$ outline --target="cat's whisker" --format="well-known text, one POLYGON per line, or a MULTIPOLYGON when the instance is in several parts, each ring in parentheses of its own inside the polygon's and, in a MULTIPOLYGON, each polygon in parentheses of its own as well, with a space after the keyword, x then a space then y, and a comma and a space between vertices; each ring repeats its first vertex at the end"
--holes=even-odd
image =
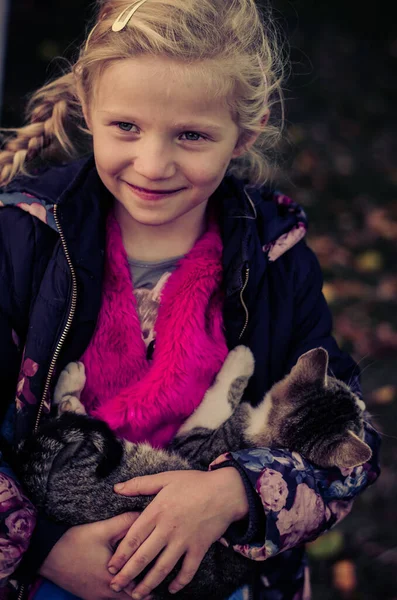
POLYGON ((380 362, 378 359, 374 360, 370 363, 368 364, 361 370, 360 375, 361 377, 369 368, 373 368, 372 367, 380 362))
MULTIPOLYGON (((385 434, 381 431, 377 429, 371 419, 371 424, 372 428, 380 435, 385 436, 388 434, 385 434)), ((381 415, 372 414, 372 412, 370 416, 372 420, 372 418, 376 418, 380 416, 381 415)))
POLYGON ((361 375, 367 371, 367 370, 375 365, 381 361, 378 360, 374 360, 374 361, 366 365, 362 371, 361 370, 361 375))
POLYGON ((368 358, 372 354, 368 353, 365 355, 357 362, 355 367, 347 384, 350 388, 354 376, 360 375, 361 376, 368 368, 373 366, 378 361, 376 360, 369 364, 362 370, 360 368, 361 363, 368 358))
POLYGON ((391 439, 393 440, 397 440, 397 436, 390 435, 383 432, 379 431, 374 428, 377 433, 383 438, 391 439))
POLYGON ((361 358, 357 363, 357 367, 359 367, 362 362, 367 358, 371 356, 371 352, 370 354, 369 352, 361 358))
POLYGON ((329 374, 330 376, 334 378, 335 378, 335 375, 332 369, 330 367, 328 368, 329 374))

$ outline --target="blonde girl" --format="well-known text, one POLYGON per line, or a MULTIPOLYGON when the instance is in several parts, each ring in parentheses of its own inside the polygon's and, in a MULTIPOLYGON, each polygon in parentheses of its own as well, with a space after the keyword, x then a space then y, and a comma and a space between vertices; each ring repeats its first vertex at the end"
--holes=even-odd
MULTIPOLYGON (((305 244, 306 218, 301 208, 270 186, 271 152, 281 132, 283 63, 270 13, 249 0, 103 0, 76 63, 64 75, 37 91, 29 104, 26 125, 7 133, 0 159, 0 392, 3 438, 14 445, 45 419, 50 410, 52 393, 61 369, 72 359, 84 362, 88 379, 81 398, 88 412, 104 419, 120 436, 164 448, 202 399, 230 349, 243 342, 255 355, 256 368, 245 397, 256 404, 275 381, 281 379, 305 351, 320 345, 328 350, 332 372, 360 394, 357 366, 350 357, 340 351, 332 337, 330 314, 321 292, 322 280, 317 260, 305 244)), ((116 493, 157 495, 143 514, 124 514, 112 519, 68 529, 37 513, 5 462, 0 470, 0 575, 5 586, 24 581, 34 598, 147 598, 180 560, 179 573, 169 587, 175 594, 192 580, 207 549, 220 538, 253 561, 252 579, 233 594, 232 599, 301 600, 311 597, 303 543, 320 535, 349 512, 353 498, 378 477, 377 436, 368 423, 365 437, 374 454, 370 462, 347 472, 318 469, 302 456, 282 449, 259 448, 220 456, 207 472, 191 471, 163 473, 127 481, 116 493), (150 562, 154 564, 139 583, 135 580, 150 562)))

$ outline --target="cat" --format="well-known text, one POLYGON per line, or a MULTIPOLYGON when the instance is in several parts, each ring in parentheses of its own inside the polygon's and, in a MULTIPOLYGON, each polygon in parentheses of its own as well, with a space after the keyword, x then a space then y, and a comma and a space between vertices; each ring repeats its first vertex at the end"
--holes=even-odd
POLYGON ((158 313, 161 295, 165 285, 171 274, 170 272, 165 272, 160 278, 156 285, 152 289, 140 288, 134 289, 134 294, 136 299, 137 311, 141 324, 142 336, 147 348, 155 339, 155 323, 158 313))
MULTIPOLYGON (((256 447, 282 447, 299 452, 319 466, 346 468, 365 463, 371 456, 371 449, 362 441, 364 403, 342 382, 327 375, 328 355, 322 347, 312 350, 301 356, 289 375, 272 387, 258 406, 253 407, 247 402, 240 402, 254 368, 254 361, 251 351, 242 345, 230 352, 214 383, 195 412, 185 421, 167 450, 154 449, 147 443, 136 444, 118 439, 105 423, 85 415, 79 398, 85 382, 84 365, 72 362, 61 374, 53 397, 60 415, 42 424, 37 432, 20 444, 18 450, 21 477, 27 492, 34 504, 51 518, 71 526, 106 519, 127 511, 143 511, 154 496, 124 497, 113 492, 113 484, 135 477, 171 470, 196 469, 207 470, 209 464, 223 452, 256 447)), ((217 542, 209 549, 192 581, 177 594, 180 600, 216 599, 228 597, 251 578, 257 564, 217 542)), ((180 561, 173 571, 153 592, 154 599, 163 600, 172 598, 167 587, 181 567, 180 561)), ((150 569, 150 564, 138 580, 150 569)))

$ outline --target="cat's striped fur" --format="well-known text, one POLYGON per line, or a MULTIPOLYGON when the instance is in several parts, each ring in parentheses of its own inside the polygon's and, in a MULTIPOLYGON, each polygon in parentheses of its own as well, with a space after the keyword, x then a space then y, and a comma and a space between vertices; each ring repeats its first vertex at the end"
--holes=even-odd
MULTIPOLYGON (((253 356, 247 348, 239 346, 230 353, 212 388, 208 391, 199 407, 183 425, 167 451, 152 448, 147 444, 133 444, 124 440, 118 440, 105 423, 75 412, 85 413, 78 397, 86 381, 81 363, 71 363, 59 378, 54 400, 62 414, 42 425, 38 432, 21 444, 19 450, 21 476, 32 501, 52 519, 73 525, 105 519, 127 511, 142 511, 153 497, 124 497, 114 493, 113 484, 130 478, 169 470, 194 468, 206 470, 210 462, 224 452, 252 447, 284 447, 301 453, 320 466, 352 467, 370 459, 371 450, 361 439, 363 432, 363 404, 345 384, 327 375, 328 355, 324 349, 315 349, 303 355, 287 377, 273 386, 256 408, 241 399, 254 368, 253 356)), ((256 567, 255 563, 216 542, 209 550, 192 582, 177 594, 180 600, 218 599, 227 597, 251 576, 256 567)), ((175 569, 155 591, 154 596, 158 599, 172 598, 166 587, 175 576, 175 569)))

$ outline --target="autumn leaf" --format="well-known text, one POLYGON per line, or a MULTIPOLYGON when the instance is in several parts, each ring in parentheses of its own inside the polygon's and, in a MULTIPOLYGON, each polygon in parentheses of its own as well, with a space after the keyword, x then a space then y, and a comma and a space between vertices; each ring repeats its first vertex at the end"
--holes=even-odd
POLYGON ((333 558, 342 550, 344 543, 342 534, 339 530, 335 530, 323 535, 313 542, 307 544, 307 550, 310 557, 316 560, 321 560, 333 558))
POLYGON ((379 283, 376 292, 376 294, 379 300, 390 301, 395 301, 397 298, 397 276, 387 275, 382 278, 379 283))
POLYGON ((368 229, 373 231, 379 236, 391 240, 397 240, 397 222, 392 220, 390 213, 384 208, 375 208, 368 213, 366 218, 366 222, 368 229))
POLYGON ((322 291, 327 303, 331 304, 332 303, 336 300, 338 299, 338 295, 334 285, 330 283, 324 283, 322 291))
POLYGON ((393 401, 396 396, 396 392, 397 390, 396 386, 392 385, 385 385, 373 391, 370 395, 370 399, 374 402, 378 404, 387 404, 393 401))
POLYGON ((383 265, 383 259, 381 253, 372 249, 361 254, 356 258, 355 263, 357 269, 361 272, 372 272, 377 271, 381 269, 383 265))
POLYGON ((356 569, 354 563, 349 560, 342 560, 335 563, 333 567, 333 581, 334 587, 343 593, 347 593, 352 591, 356 589, 357 585, 356 569))

